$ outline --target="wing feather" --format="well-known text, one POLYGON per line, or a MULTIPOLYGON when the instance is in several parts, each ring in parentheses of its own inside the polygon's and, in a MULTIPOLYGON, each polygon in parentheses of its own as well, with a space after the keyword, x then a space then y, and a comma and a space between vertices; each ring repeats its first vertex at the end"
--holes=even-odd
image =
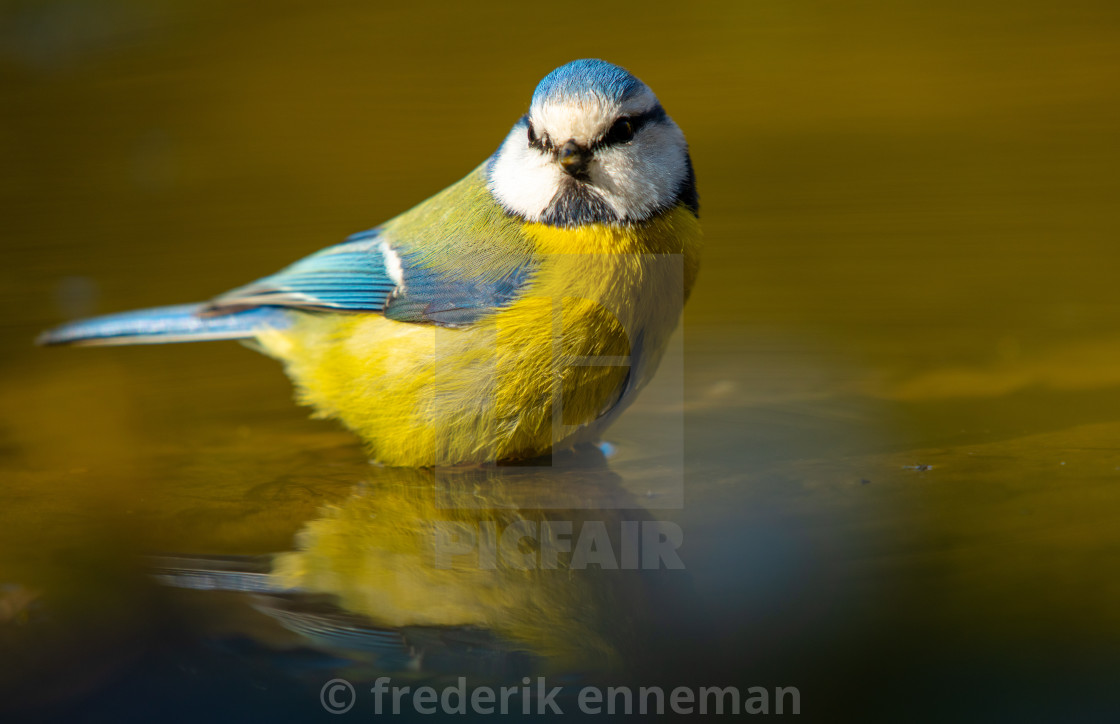
POLYGON ((382 313, 395 321, 456 326, 469 324, 512 301, 532 276, 534 265, 530 247, 517 221, 509 217, 493 199, 486 186, 484 170, 482 166, 459 183, 382 226, 353 235, 346 242, 317 252, 278 272, 214 299, 203 312, 214 316, 253 307, 271 306, 313 311, 382 313))

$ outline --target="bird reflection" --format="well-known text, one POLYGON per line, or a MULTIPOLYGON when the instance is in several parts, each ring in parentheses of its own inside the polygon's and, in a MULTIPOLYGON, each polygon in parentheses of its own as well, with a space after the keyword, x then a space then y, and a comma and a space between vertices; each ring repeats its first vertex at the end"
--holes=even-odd
POLYGON ((638 653, 641 631, 649 625, 658 590, 667 591, 664 568, 680 567, 671 534, 629 495, 598 449, 588 448, 554 459, 550 467, 519 466, 436 469, 372 468, 368 479, 354 489, 349 497, 324 508, 297 533, 293 550, 266 557, 166 556, 153 560, 155 577, 178 588, 245 591, 253 605, 314 648, 359 660, 371 660, 378 669, 511 676, 537 672, 613 670, 638 653))

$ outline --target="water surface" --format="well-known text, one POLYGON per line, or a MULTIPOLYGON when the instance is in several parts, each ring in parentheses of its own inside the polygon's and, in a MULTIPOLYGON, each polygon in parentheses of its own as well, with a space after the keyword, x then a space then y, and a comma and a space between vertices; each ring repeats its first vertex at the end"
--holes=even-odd
MULTIPOLYGON (((1119 16, 1111 3, 771 5, 666 5, 584 10, 526 32, 532 12, 477 4, 431 12, 342 3, 315 10, 277 3, 268 13, 214 3, 10 3, 0 13, 0 239, 0 687, 4 709, 67 719, 303 719, 322 714, 318 690, 328 678, 507 681, 538 671, 565 682, 799 687, 804 717, 817 720, 1102 720, 1119 712, 1111 687, 1120 663, 1120 253, 1119 16), (371 467, 354 437, 331 422, 309 420, 277 365, 234 344, 88 350, 35 349, 29 342, 40 329, 73 316, 208 298, 390 217, 462 176, 497 146, 541 75, 562 62, 591 54, 626 65, 650 84, 688 136, 698 174, 707 244, 701 278, 685 315, 679 355, 610 433, 618 453, 571 471, 485 470, 442 475, 371 467), (623 521, 675 523, 683 533, 682 570, 435 569, 416 538, 419 521, 600 521, 619 545, 623 521), (189 588, 199 570, 232 572, 270 588, 257 594, 189 588), (663 452, 683 448, 683 469, 663 452)), ((373 715, 362 698, 350 716, 373 715)))

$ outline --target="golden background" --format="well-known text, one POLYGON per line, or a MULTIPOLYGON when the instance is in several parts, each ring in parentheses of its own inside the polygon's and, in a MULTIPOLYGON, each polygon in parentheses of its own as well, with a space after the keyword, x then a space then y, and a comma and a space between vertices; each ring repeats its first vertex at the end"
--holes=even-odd
MULTIPOLYGON (((821 711, 878 713, 885 706, 950 706, 959 687, 976 684, 978 712, 1092 711, 1120 649, 1120 7, 1112 2, 782 2, 521 4, 120 2, 45 1, 0 3, 0 577, 12 613, 0 639, 36 652, 7 661, 11 670, 69 671, 63 661, 83 661, 155 640, 142 577, 105 581, 122 558, 160 549, 258 554, 289 549, 296 529, 365 474, 360 446, 334 424, 307 420, 276 364, 230 344, 94 350, 37 349, 35 333, 70 317, 206 299, 387 219, 461 177, 495 149, 545 73, 574 58, 601 56, 647 81, 688 137, 698 178, 706 246, 701 276, 684 318, 685 508, 661 515, 681 523, 695 605, 682 615, 713 623, 721 645, 685 626, 678 643, 720 681, 784 677, 821 711), (60 609, 50 644, 11 629, 31 598, 60 609)), ((643 398, 619 425, 624 442, 656 423, 660 400, 643 398)), ((71 686, 76 701, 105 682, 71 686)))

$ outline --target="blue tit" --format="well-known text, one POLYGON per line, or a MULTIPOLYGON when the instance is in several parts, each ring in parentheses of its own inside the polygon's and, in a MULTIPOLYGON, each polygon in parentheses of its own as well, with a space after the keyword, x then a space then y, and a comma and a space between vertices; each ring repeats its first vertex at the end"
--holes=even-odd
POLYGON ((387 465, 428 466, 533 458, 580 443, 595 441, 654 374, 695 280, 699 265, 701 236, 695 179, 686 139, 649 87, 625 70, 599 59, 569 62, 548 74, 536 87, 527 113, 515 122, 495 153, 461 180, 400 216, 309 256, 272 275, 202 303, 128 312, 68 323, 42 334, 40 345, 108 345, 239 339, 281 361, 296 385, 298 401, 315 409, 315 416, 338 419, 364 439, 374 459, 387 465))

